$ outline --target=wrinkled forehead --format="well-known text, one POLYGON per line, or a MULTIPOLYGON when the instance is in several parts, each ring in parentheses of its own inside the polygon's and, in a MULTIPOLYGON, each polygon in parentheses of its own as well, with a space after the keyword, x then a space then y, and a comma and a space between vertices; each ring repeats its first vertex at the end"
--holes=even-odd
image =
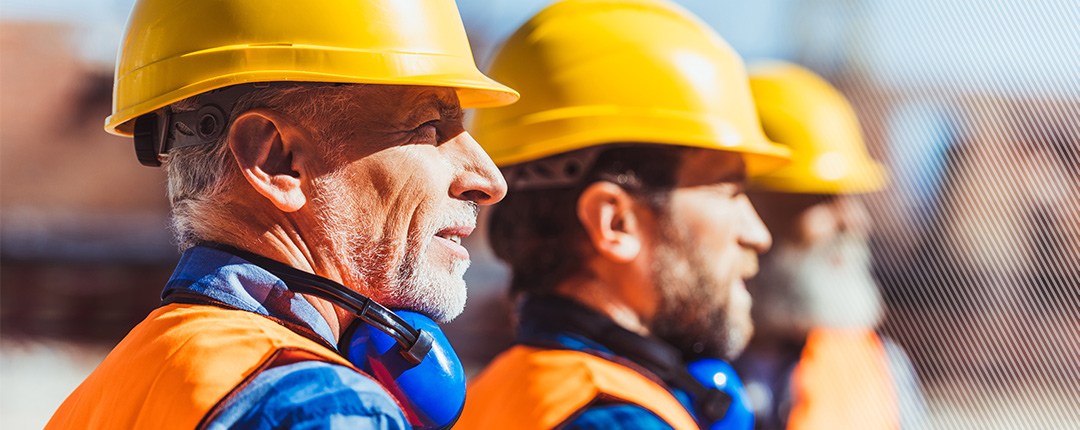
POLYGON ((747 177, 745 161, 741 153, 719 150, 694 148, 684 151, 682 162, 679 169, 677 185, 681 187, 687 187, 707 185, 722 183, 744 183, 747 177))
POLYGON ((396 124, 406 121, 419 112, 440 114, 444 116, 457 115, 461 112, 461 105, 455 90, 451 88, 427 86, 367 84, 355 88, 351 102, 351 113, 359 116, 363 119, 391 124, 396 124))

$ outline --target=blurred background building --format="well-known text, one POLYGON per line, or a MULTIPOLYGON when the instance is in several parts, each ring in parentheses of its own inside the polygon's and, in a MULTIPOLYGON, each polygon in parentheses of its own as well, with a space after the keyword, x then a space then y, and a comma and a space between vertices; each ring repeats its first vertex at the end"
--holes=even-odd
MULTIPOLYGON (((867 197, 877 225, 873 241, 876 273, 889 307, 884 331, 908 350, 927 395, 934 429, 1027 429, 1080 428, 1080 166, 1080 7, 1074 0, 677 0, 714 27, 745 59, 778 58, 802 63, 826 77, 852 100, 863 124, 871 153, 891 169, 891 188, 867 197)), ((160 291, 178 259, 168 228, 163 172, 137 164, 130 140, 107 135, 101 127, 110 110, 112 65, 131 0, 4 0, 0 5, 0 428, 40 428, 63 399, 127 331, 156 306, 160 291)), ((471 297, 465 313, 446 330, 472 373, 512 340, 505 289, 508 274, 487 249, 483 228, 467 240, 475 261, 467 276, 471 297)), ((457 0, 479 63, 497 44, 549 0, 457 0)))

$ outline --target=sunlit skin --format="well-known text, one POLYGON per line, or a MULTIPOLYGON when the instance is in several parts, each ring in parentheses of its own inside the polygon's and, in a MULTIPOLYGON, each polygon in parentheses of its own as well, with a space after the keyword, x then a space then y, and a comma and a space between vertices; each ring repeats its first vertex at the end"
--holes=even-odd
MULTIPOLYGON (((317 129, 313 121, 298 120, 267 109, 252 110, 235 119, 227 141, 239 167, 227 212, 233 219, 212 240, 232 244, 342 283, 388 306, 406 308, 433 306, 426 298, 449 295, 463 304, 465 290, 459 273, 451 273, 453 267, 467 266, 468 253, 459 242, 475 228, 475 204, 493 204, 504 197, 507 187, 497 167, 463 128, 463 115, 454 89, 436 87, 364 85, 350 88, 349 105, 341 118, 331 118, 330 125, 317 129), (422 273, 423 285, 398 285, 406 273, 422 273), (341 137, 341 145, 331 145, 319 138, 333 134, 341 137)), ((315 297, 307 297, 338 335, 356 318, 352 314, 315 297)), ((416 309, 434 314, 439 310, 416 309)))
POLYGON ((588 187, 579 199, 578 213, 597 255, 587 263, 588 274, 569 279, 558 287, 559 292, 604 313, 623 326, 644 335, 651 335, 659 317, 676 318, 670 315, 660 315, 663 289, 680 288, 703 283, 711 290, 704 293, 708 298, 689 304, 689 313, 721 315, 735 332, 735 345, 725 349, 741 349, 752 329, 749 312, 750 298, 743 281, 757 272, 757 254, 768 249, 772 239, 743 192, 745 169, 740 155, 721 151, 693 150, 688 152, 677 176, 677 186, 671 194, 666 213, 658 215, 614 184, 601 181, 588 187), (660 280, 656 275, 657 264, 671 265, 672 258, 661 258, 663 229, 681 230, 689 238, 668 246, 679 254, 675 266, 660 280))

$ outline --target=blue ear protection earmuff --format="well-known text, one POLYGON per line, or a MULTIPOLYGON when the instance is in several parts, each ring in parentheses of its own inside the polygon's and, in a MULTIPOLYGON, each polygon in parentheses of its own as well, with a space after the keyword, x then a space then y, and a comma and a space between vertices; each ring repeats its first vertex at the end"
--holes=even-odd
MULTIPOLYGON (((616 354, 625 357, 657 376, 670 386, 688 393, 700 428, 704 430, 749 430, 753 428, 754 416, 749 400, 741 381, 731 366, 722 360, 709 358, 701 359, 685 364, 681 355, 674 347, 655 339, 646 338, 625 329, 609 319, 570 301, 554 298, 532 298, 526 301, 521 309, 521 321, 564 332, 577 333, 598 342, 616 354)), ((545 344, 534 344, 541 347, 561 346, 545 344)))
POLYGON ((740 379, 731 365, 722 360, 709 358, 695 360, 687 365, 687 370, 694 378, 699 383, 710 390, 719 390, 731 398, 726 411, 699 411, 698 415, 713 416, 720 416, 708 428, 712 430, 737 429, 751 429, 754 425, 754 415, 745 389, 740 379))
POLYGON ((357 315, 357 320, 343 333, 338 349, 339 353, 357 367, 378 381, 398 400, 414 429, 419 430, 448 429, 455 423, 464 406, 466 386, 464 369, 456 353, 439 327, 430 317, 411 311, 392 311, 372 300, 333 281, 258 255, 221 244, 200 244, 243 258, 278 277, 293 291, 320 297, 357 315))
POLYGON ((396 314, 412 327, 432 338, 432 347, 425 357, 417 364, 412 363, 408 355, 403 354, 405 346, 399 339, 372 325, 361 322, 354 323, 342 338, 350 340, 347 346, 343 345, 342 350, 349 361, 379 381, 397 398, 402 401, 407 417, 414 428, 437 429, 449 428, 456 421, 464 406, 466 387, 465 375, 461 362, 443 333, 432 319, 424 315, 409 311, 397 311, 396 314))

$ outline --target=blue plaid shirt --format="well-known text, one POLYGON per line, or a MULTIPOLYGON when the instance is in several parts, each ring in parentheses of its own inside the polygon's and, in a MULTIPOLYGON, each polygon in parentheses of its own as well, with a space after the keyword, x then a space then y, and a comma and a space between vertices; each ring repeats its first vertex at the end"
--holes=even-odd
MULTIPOLYGON (((403 430, 412 429, 397 404, 380 385, 369 378, 346 367, 319 361, 307 361, 270 369, 262 372, 238 393, 229 399, 209 428, 218 430, 232 428, 255 429, 370 429, 403 430)), ((193 247, 185 252, 163 293, 163 298, 174 291, 199 294, 242 310, 276 318, 308 328, 330 345, 336 344, 331 328, 315 308, 300 295, 289 293, 284 282, 262 269, 240 258, 221 251, 200 247, 193 247)))

